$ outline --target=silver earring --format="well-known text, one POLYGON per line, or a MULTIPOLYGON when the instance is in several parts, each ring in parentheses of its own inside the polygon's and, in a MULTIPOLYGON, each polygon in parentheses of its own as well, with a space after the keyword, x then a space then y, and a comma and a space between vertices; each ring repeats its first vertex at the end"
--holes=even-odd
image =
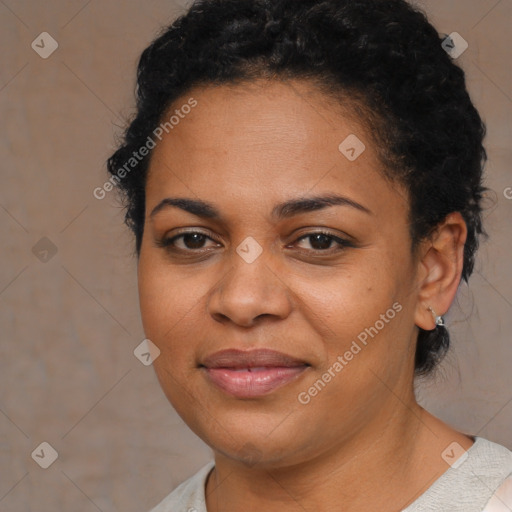
POLYGON ((440 326, 444 327, 445 325, 444 320, 442 316, 436 314, 435 310, 431 307, 429 306, 427 309, 431 312, 436 326, 440 326))

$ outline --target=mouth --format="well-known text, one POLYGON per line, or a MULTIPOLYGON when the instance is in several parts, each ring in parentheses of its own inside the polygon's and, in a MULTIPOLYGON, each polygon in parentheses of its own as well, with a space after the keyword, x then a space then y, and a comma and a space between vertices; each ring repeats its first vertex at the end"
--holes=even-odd
POLYGON ((247 351, 243 351, 235 349, 228 349, 216 353, 205 358, 200 366, 210 383, 229 395, 239 398, 255 398, 267 395, 284 386, 299 377, 310 365, 306 362, 282 353, 267 349, 262 349, 247 351))

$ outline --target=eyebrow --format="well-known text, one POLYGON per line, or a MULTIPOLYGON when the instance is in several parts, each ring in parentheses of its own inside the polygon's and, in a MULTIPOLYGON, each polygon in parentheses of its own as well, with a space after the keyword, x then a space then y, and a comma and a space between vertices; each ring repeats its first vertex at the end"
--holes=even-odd
MULTIPOLYGON (((348 206, 373 216, 373 212, 366 207, 351 199, 340 195, 330 194, 328 195, 304 197, 286 201, 275 206, 272 211, 272 217, 278 219, 288 218, 298 214, 320 210, 333 206, 348 206)), ((191 199, 187 198, 165 198, 154 207, 150 214, 151 219, 159 212, 168 207, 176 207, 188 212, 196 216, 216 220, 221 220, 222 216, 219 210, 212 204, 202 200, 191 199)))

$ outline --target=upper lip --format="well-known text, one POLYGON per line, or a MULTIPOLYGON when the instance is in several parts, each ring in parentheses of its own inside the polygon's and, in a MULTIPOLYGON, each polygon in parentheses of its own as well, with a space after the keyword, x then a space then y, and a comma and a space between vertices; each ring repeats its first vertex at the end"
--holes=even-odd
POLYGON ((212 354, 203 359, 201 366, 208 368, 236 368, 267 367, 294 367, 306 365, 309 366, 306 362, 283 353, 268 349, 254 349, 249 351, 236 349, 226 349, 212 354))

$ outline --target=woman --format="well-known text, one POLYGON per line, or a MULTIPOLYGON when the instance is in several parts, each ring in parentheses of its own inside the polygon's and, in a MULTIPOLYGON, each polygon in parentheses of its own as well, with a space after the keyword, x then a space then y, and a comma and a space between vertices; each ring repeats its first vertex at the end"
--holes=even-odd
POLYGON ((145 333, 155 347, 154 367, 166 396, 190 428, 214 450, 215 459, 168 496, 153 511, 349 511, 510 511, 512 453, 501 445, 455 430, 417 405, 413 389, 414 376, 430 374, 449 347, 449 336, 443 318, 454 298, 461 279, 469 279, 482 226, 481 213, 484 126, 466 91, 464 75, 425 16, 402 0, 213 0, 196 2, 143 52, 138 68, 137 114, 108 165, 125 198, 126 222, 135 234, 141 312, 145 333))

